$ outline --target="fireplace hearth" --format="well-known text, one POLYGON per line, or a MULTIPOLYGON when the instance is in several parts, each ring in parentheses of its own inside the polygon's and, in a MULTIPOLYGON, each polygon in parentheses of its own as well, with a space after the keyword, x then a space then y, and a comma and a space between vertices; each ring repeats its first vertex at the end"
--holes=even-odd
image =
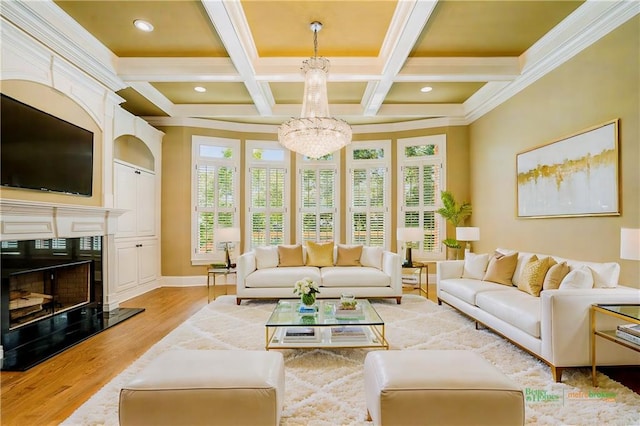
POLYGON ((1 329, 2 346, 4 350, 2 370, 23 371, 84 340, 144 310, 142 309, 122 308, 103 313, 102 252, 102 236, 93 237, 61 238, 42 240, 7 241, 0 242, 2 288, 0 300, 1 329))

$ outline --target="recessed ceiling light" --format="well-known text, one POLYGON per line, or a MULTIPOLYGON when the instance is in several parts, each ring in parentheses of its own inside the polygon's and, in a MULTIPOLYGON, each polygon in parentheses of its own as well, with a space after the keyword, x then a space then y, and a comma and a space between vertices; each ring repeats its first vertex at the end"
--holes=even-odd
POLYGON ((433 90, 433 88, 429 86, 425 86, 420 89, 421 92, 425 93, 429 92, 433 90))
POLYGON ((150 32, 154 30, 154 28, 152 24, 147 21, 140 19, 136 19, 133 23, 135 27, 142 31, 146 32, 150 32))
POLYGON ((200 93, 206 92, 207 89, 201 86, 196 86, 195 88, 194 86, 194 90, 197 92, 201 92, 200 93))

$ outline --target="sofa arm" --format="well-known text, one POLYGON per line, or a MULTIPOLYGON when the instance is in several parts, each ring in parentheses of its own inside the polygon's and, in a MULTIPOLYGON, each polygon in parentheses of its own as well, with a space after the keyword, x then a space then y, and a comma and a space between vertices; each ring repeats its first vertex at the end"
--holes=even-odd
POLYGON ((237 269, 236 267, 237 275, 237 289, 240 294, 241 290, 245 288, 245 280, 247 276, 251 273, 256 270, 256 266, 255 253, 252 251, 243 254, 237 258, 237 269))
POLYGON ((391 277, 391 287, 397 295, 402 295, 402 278, 401 259, 399 255, 395 253, 388 251, 383 251, 382 264, 382 271, 386 274, 391 277))
POLYGON ((451 260, 449 261, 440 261, 436 262, 436 283, 438 283, 443 279, 457 278, 461 278, 463 274, 464 266, 464 260, 451 260))
MULTIPOLYGON (((541 323, 542 357, 557 367, 590 365, 590 331, 589 312, 592 304, 640 303, 640 290, 622 286, 614 288, 597 288, 580 290, 576 289, 568 290, 546 290, 541 293, 541 323)), ((623 322, 600 315, 597 322, 598 329, 615 328, 615 324, 623 322)))

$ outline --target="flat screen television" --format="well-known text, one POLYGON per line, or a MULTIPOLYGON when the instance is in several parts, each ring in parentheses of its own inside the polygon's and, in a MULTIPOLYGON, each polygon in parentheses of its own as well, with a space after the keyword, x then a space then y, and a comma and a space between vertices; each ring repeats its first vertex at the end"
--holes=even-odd
POLYGON ((82 128, 44 112, 1 93, 0 113, 0 170, 2 186, 86 196, 92 196, 93 160, 93 132, 82 128))

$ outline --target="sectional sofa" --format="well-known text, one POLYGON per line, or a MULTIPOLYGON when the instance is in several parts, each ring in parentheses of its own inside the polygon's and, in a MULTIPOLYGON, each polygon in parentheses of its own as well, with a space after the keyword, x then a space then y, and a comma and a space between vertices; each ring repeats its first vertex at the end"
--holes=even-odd
MULTIPOLYGON (((506 338, 518 346, 539 358, 550 366, 554 379, 560 383, 563 368, 590 366, 590 331, 589 312, 591 304, 619 304, 640 303, 640 290, 618 285, 620 266, 616 263, 585 262, 548 255, 521 252, 517 253, 512 250, 498 249, 496 257, 508 256, 517 258, 511 274, 503 272, 502 277, 488 277, 494 255, 479 255, 469 254, 466 260, 444 261, 437 263, 437 295, 439 304, 444 302, 475 320, 477 326, 481 324, 506 338), (531 273, 533 263, 543 263, 545 258, 548 263, 546 271, 539 269, 537 275, 531 273), (532 274, 540 287, 532 291, 530 285, 532 274), (560 268, 564 268, 563 276, 549 277, 560 268), (556 266, 552 271, 550 264, 556 266)), ((640 365, 640 354, 600 338, 597 342, 597 365, 640 365)), ((600 328, 612 329, 621 321, 610 318, 599 317, 597 324, 600 328)))
POLYGON ((379 247, 336 245, 331 244, 329 257, 322 260, 312 254, 307 246, 275 246, 259 247, 238 257, 237 262, 237 285, 236 296, 238 305, 244 299, 276 299, 297 297, 293 292, 294 282, 309 277, 321 287, 317 298, 338 298, 346 292, 360 298, 394 298, 400 304, 402 295, 401 268, 401 259, 398 254, 384 250, 379 247), (299 250, 301 254, 291 259, 287 253, 299 250))

